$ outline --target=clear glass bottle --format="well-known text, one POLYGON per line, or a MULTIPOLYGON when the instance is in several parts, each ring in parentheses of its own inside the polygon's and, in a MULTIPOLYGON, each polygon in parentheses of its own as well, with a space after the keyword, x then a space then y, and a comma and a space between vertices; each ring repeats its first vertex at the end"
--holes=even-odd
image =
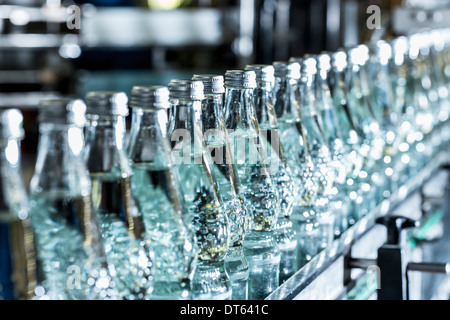
POLYGON ((428 32, 430 44, 430 52, 429 67, 433 76, 438 96, 439 110, 437 117, 437 122, 435 130, 436 134, 435 137, 437 150, 450 140, 450 129, 448 125, 448 121, 450 117, 450 90, 446 81, 445 71, 446 67, 445 54, 448 49, 445 39, 445 31, 441 29, 435 29, 428 32))
POLYGON ((317 72, 317 63, 315 59, 311 57, 307 57, 302 61, 301 68, 301 75, 298 86, 299 94, 299 104, 305 139, 306 139, 310 154, 316 169, 317 179, 319 184, 315 202, 313 206, 315 213, 318 226, 317 239, 318 251, 330 245, 334 237, 334 222, 335 218, 330 209, 330 198, 333 193, 333 189, 335 178, 335 170, 331 167, 332 159, 329 147, 326 142, 323 130, 322 120, 319 116, 317 108, 317 102, 315 96, 315 84, 314 80, 317 72))
POLYGON ((153 254, 153 289, 150 299, 157 300, 183 300, 192 298, 190 287, 197 260, 197 245, 195 236, 188 218, 188 212, 180 188, 178 178, 171 159, 169 139, 167 133, 168 120, 166 111, 169 107, 169 92, 167 87, 161 86, 134 86, 131 92, 129 104, 132 109, 132 120, 127 151, 133 173, 131 177, 131 189, 143 218, 146 232, 153 254))
POLYGON ((30 223, 27 192, 24 185, 21 167, 21 159, 20 142, 23 138, 24 132, 22 127, 23 117, 21 112, 17 109, 7 109, 0 112, 0 207, 0 300, 9 300, 30 299, 34 296, 37 283, 36 256, 34 237, 30 223))
POLYGON ((429 162, 433 153, 433 145, 431 139, 432 133, 438 113, 435 108, 437 103, 437 97, 430 94, 431 80, 426 67, 427 51, 424 47, 423 39, 421 34, 414 34, 409 37, 409 58, 411 61, 411 67, 408 76, 408 80, 412 86, 413 98, 413 105, 415 109, 415 124, 417 129, 416 144, 416 148, 414 151, 414 157, 418 159, 419 169, 429 162), (430 95, 433 97, 431 100, 430 95))
POLYGON ((205 99, 203 100, 201 116, 203 137, 206 147, 213 161, 213 175, 216 182, 221 203, 223 204, 229 223, 229 243, 227 253, 224 262, 225 266, 225 270, 230 280, 232 288, 232 300, 248 300, 248 278, 249 274, 248 263, 243 250, 243 241, 248 227, 249 219, 245 210, 244 201, 240 191, 240 183, 233 156, 231 152, 227 130, 225 126, 223 115, 224 92, 225 92, 223 75, 203 74, 194 74, 193 80, 202 81, 204 86, 204 93, 205 99))
POLYGON ((331 54, 331 68, 329 72, 328 80, 333 106, 339 126, 340 134, 350 167, 345 184, 340 186, 342 193, 347 195, 348 199, 347 208, 347 221, 343 221, 342 229, 349 225, 354 224, 360 215, 362 199, 359 175, 363 169, 364 162, 370 148, 360 125, 355 116, 356 111, 352 108, 351 97, 353 87, 349 87, 347 68, 347 54, 344 50, 340 50, 331 54))
POLYGON ((124 92, 88 92, 85 98, 87 107, 86 114, 87 119, 85 136, 86 142, 84 157, 92 185, 92 198, 94 209, 97 213, 104 242, 106 254, 109 262, 114 264, 116 272, 115 280, 120 298, 128 300, 145 299, 151 294, 152 289, 151 260, 152 252, 147 243, 142 215, 131 192, 131 181, 132 171, 128 161, 124 143, 126 131, 125 118, 128 114, 127 97, 124 92))
POLYGON ((245 70, 254 71, 256 75, 257 87, 254 92, 255 108, 260 134, 260 141, 264 143, 264 148, 268 154, 272 178, 276 183, 280 199, 280 212, 274 230, 275 239, 280 251, 280 283, 282 283, 292 276, 297 270, 296 254, 297 246, 296 232, 293 227, 290 217, 293 212, 295 192, 294 188, 296 184, 294 181, 293 174, 287 164, 284 154, 283 148, 280 137, 279 127, 274 107, 274 87, 275 81, 273 65, 255 64, 245 66, 245 70))
POLYGON ((81 100, 57 99, 41 101, 39 113, 39 128, 40 132, 35 170, 30 183, 30 215, 36 241, 39 271, 43 277, 36 298, 71 300, 98 299, 114 299, 118 297, 113 278, 115 274, 114 265, 108 264, 96 212, 93 208, 91 197, 91 183, 83 160, 84 142, 83 130, 86 106, 81 100))
POLYGON ((202 102, 204 98, 204 87, 202 81, 174 79, 169 82, 170 100, 173 110, 169 125, 169 134, 172 145, 172 157, 179 176, 179 181, 184 199, 188 207, 196 237, 199 250, 198 261, 192 284, 193 299, 213 299, 224 300, 231 299, 232 294, 230 281, 224 269, 224 261, 228 248, 229 236, 228 232, 229 228, 228 221, 224 208, 221 202, 213 170, 213 162, 204 145, 202 131, 202 102))
POLYGON ((393 55, 390 66, 391 81, 393 89, 394 107, 397 111, 399 115, 399 127, 397 128, 399 137, 399 158, 398 164, 395 170, 399 171, 399 185, 402 185, 417 172, 418 166, 417 157, 411 157, 412 151, 417 143, 416 134, 419 131, 415 120, 414 93, 413 84, 410 80, 409 74, 412 66, 408 55, 409 49, 409 43, 407 37, 399 37, 392 40, 390 44, 392 49, 393 55))
POLYGON ((291 58, 289 63, 284 61, 275 61, 273 64, 275 71, 275 82, 274 86, 275 102, 275 109, 277 116, 280 132, 280 138, 283 149, 286 162, 291 169, 293 181, 298 188, 294 189, 295 199, 291 220, 297 235, 297 269, 306 264, 317 252, 317 241, 314 241, 317 230, 317 223, 315 219, 315 213, 313 209, 319 185, 317 180, 316 169, 311 156, 308 144, 303 127, 299 104, 299 99, 298 82, 300 78, 300 64, 297 59, 291 58))
POLYGON ((364 159, 362 168, 353 183, 359 188, 354 193, 358 206, 354 218, 355 222, 383 200, 389 196, 388 191, 386 194, 386 185, 385 162, 389 162, 389 159, 383 157, 386 143, 386 136, 374 111, 377 108, 370 96, 370 82, 368 81, 367 66, 370 57, 368 48, 364 45, 360 45, 347 50, 347 66, 344 70, 345 76, 346 99, 351 113, 352 121, 356 128, 359 140, 359 150, 364 159))
POLYGON ((273 230, 280 212, 279 197, 276 182, 272 179, 268 165, 268 161, 265 157, 264 144, 259 141, 260 137, 254 104, 254 90, 257 86, 255 71, 229 70, 225 74, 225 86, 226 90, 224 112, 225 125, 229 133, 229 139, 240 181, 240 190, 245 199, 246 209, 250 217, 249 230, 244 239, 244 253, 249 263, 249 299, 254 300, 263 299, 278 287, 279 280, 280 253, 274 238, 273 230))
POLYGON ((349 205, 347 201, 348 198, 347 193, 347 180, 352 178, 354 167, 353 162, 350 158, 352 155, 345 149, 343 140, 341 136, 341 131, 340 124, 334 107, 328 82, 331 68, 331 56, 327 53, 323 53, 315 56, 317 64, 317 72, 315 78, 315 96, 317 111, 321 120, 323 134, 328 147, 330 151, 330 165, 334 170, 334 184, 330 193, 330 207, 335 217, 335 236, 338 236, 347 229, 349 205))
POLYGON ((366 85, 370 86, 369 97, 372 106, 372 110, 379 124, 385 143, 383 150, 383 156, 384 162, 383 171, 385 184, 384 187, 384 192, 388 197, 399 188, 399 173, 395 167, 398 162, 399 136, 397 131, 399 119, 399 114, 394 108, 394 101, 392 91, 392 85, 388 68, 392 55, 391 47, 385 41, 381 40, 368 45, 369 53, 369 59, 365 66, 367 72, 366 85))

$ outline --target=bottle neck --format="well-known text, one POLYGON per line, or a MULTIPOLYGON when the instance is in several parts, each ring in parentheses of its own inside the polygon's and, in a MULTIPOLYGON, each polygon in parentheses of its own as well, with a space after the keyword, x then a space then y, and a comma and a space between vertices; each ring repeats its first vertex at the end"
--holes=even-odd
POLYGON ((309 74, 303 74, 299 82, 299 86, 298 91, 299 89, 300 103, 300 110, 301 116, 304 120, 307 118, 313 117, 317 114, 315 97, 314 86, 314 75, 307 73, 309 74))
POLYGON ((243 88, 227 87, 225 95, 224 112, 224 116, 226 129, 230 132, 244 131, 246 135, 257 136, 259 132, 254 106, 254 89, 248 88, 243 88))
POLYGON ((88 170, 90 174, 102 174, 109 173, 115 170, 119 176, 130 173, 128 169, 124 148, 126 132, 125 118, 122 116, 108 116, 88 115, 87 119, 85 137, 86 141, 85 154, 85 159, 88 170))
POLYGON ((68 196, 73 196, 86 195, 90 193, 90 180, 86 173, 86 167, 83 160, 84 142, 83 129, 74 125, 62 124, 41 123, 37 157, 34 173, 30 183, 30 192, 34 194, 45 192, 59 193, 63 193, 68 196))
POLYGON ((256 117, 258 121, 259 128, 268 130, 272 129, 276 129, 278 126, 277 118, 275 113, 274 104, 274 97, 272 87, 270 82, 260 82, 257 87, 254 91, 255 107, 256 117))
POLYGON ((129 140, 127 148, 127 154, 132 164, 145 164, 160 168, 165 168, 171 165, 170 156, 170 147, 167 134, 168 121, 166 109, 153 109, 133 108, 132 115, 132 121, 130 131, 129 140))
MULTIPOLYGON (((203 146, 202 112, 202 100, 178 99, 171 101, 172 109, 170 123, 168 131, 172 149, 172 155, 179 159, 178 160, 184 163, 192 163, 193 158, 200 158, 204 151, 203 146)), ((177 160, 176 163, 180 163, 177 160)))
POLYGON ((328 82, 328 70, 321 70, 315 75, 315 89, 316 97, 318 101, 317 105, 318 111, 328 110, 333 108, 332 104, 331 93, 330 88, 328 82))
POLYGON ((293 123, 300 122, 301 119, 299 111, 298 81, 294 79, 277 77, 275 80, 274 90, 275 100, 275 108, 279 123, 280 122, 293 123))
POLYGON ((219 130, 226 130, 223 121, 223 94, 205 94, 205 99, 203 102, 201 115, 203 132, 214 129, 219 130))
POLYGON ((105 139, 105 142, 107 142, 108 147, 112 148, 119 149, 119 150, 124 148, 126 133, 126 126, 125 117, 121 116, 108 116, 88 115, 86 118, 86 131, 85 133, 86 145, 100 139, 105 139))
POLYGON ((21 167, 21 162, 20 141, 16 139, 9 139, 7 140, 1 139, 0 144, 0 164, 1 176, 0 185, 0 216, 4 214, 21 214, 21 210, 27 206, 27 195, 25 186, 23 181, 21 167))

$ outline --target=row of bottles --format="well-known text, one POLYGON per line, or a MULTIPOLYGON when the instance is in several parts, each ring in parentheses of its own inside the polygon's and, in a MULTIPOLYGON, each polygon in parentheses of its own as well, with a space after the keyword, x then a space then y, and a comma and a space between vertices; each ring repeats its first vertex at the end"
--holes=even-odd
POLYGON ((81 100, 45 100, 40 103, 39 118, 40 136, 35 170, 27 193, 22 181, 20 162, 20 141, 23 136, 21 112, 15 109, 3 110, 0 115, 1 202, 0 223, 0 297, 4 299, 220 299, 264 299, 363 216, 393 194, 449 143, 450 40, 444 31, 439 30, 340 50, 276 61, 271 65, 251 64, 240 70, 227 70, 224 75, 196 74, 190 79, 172 79, 167 86, 144 85, 134 86, 129 97, 123 92, 90 92, 81 100), (131 110, 132 123, 128 135, 125 120, 131 110))

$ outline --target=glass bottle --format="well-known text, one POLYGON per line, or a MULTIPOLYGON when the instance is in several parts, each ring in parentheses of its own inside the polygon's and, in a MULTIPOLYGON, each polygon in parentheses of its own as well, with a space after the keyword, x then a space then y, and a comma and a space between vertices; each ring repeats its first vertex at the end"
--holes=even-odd
POLYGON ((287 165, 280 138, 280 133, 274 107, 274 91, 273 89, 275 81, 273 65, 255 64, 245 66, 245 70, 254 71, 256 75, 257 88, 254 91, 255 109, 260 135, 260 141, 264 143, 264 148, 268 154, 272 178, 276 184, 280 200, 280 210, 274 230, 275 239, 280 251, 280 283, 282 283, 292 276, 297 270, 296 254, 297 238, 290 218, 294 204, 294 182, 292 173, 287 165))
POLYGON ((91 184, 83 159, 84 143, 83 130, 86 106, 81 100, 55 99, 41 101, 39 113, 39 138, 37 158, 33 175, 30 184, 30 215, 36 241, 39 271, 43 278, 39 285, 39 289, 36 298, 71 300, 96 299, 117 299, 117 293, 113 279, 115 275, 114 266, 108 264, 96 212, 93 208, 91 197, 91 184))
POLYGON ((131 192, 131 180, 132 172, 128 160, 124 144, 126 129, 125 118, 128 114, 127 97, 124 92, 88 92, 85 98, 87 107, 86 114, 87 119, 85 136, 86 142, 84 157, 91 181, 92 187, 92 198, 94 209, 97 213, 108 259, 115 266, 116 274, 115 280, 120 298, 128 300, 144 299, 151 294, 152 286, 151 268, 152 264, 151 257, 152 253, 148 246, 147 240, 145 236, 145 229, 141 213, 131 192))
POLYGON ((249 229, 244 239, 244 253, 249 262, 249 299, 254 300, 263 299, 278 287, 279 278, 280 253, 274 238, 273 231, 280 209, 278 192, 269 170, 268 161, 265 157, 264 144, 259 141, 260 137, 258 125, 254 107, 254 90, 257 86, 255 71, 229 70, 225 74, 225 86, 226 90, 224 112, 225 125, 229 133, 229 139, 240 181, 240 189, 245 200, 246 210, 250 216, 249 229))
POLYGON ((409 57, 411 60, 411 69, 409 73, 409 80, 411 84, 414 96, 414 100, 413 104, 415 109, 415 123, 418 128, 416 150, 414 150, 414 156, 419 159, 419 168, 421 168, 430 161, 433 153, 433 145, 431 138, 436 120, 439 113, 436 109, 437 96, 432 93, 430 76, 427 69, 426 64, 428 53, 428 49, 424 47, 424 40, 421 34, 414 34, 409 37, 409 57))
POLYGON ((411 61, 408 56, 409 50, 409 42, 407 37, 399 37, 392 40, 390 44, 393 52, 393 58, 390 65, 391 80, 393 89, 394 107, 397 111, 399 115, 399 124, 398 128, 399 142, 399 158, 398 165, 396 169, 400 174, 399 184, 402 185, 417 172, 418 167, 417 158, 412 156, 412 151, 416 146, 418 136, 416 134, 419 130, 416 124, 414 93, 413 84, 409 76, 412 69, 411 61))
POLYGON ((330 151, 330 165, 334 170, 334 182, 330 195, 330 206, 335 218, 335 236, 338 236, 346 230, 348 218, 347 187, 347 180, 352 178, 354 168, 352 160, 350 159, 351 155, 345 149, 343 140, 341 136, 341 130, 331 95, 331 91, 329 87, 328 80, 331 68, 331 56, 327 53, 323 53, 315 56, 317 67, 317 72, 315 78, 315 96, 317 111, 321 120, 323 134, 328 147, 330 151))
POLYGON ((295 200, 291 217, 293 223, 293 227, 297 235, 297 270, 304 265, 317 253, 317 241, 314 241, 317 233, 317 222, 315 219, 315 213, 313 209, 318 189, 318 184, 315 166, 312 159, 303 128, 302 119, 300 114, 299 99, 298 82, 300 78, 300 64, 298 59, 290 58, 291 62, 281 61, 277 61, 273 62, 275 79, 274 89, 275 101, 275 109, 279 125, 281 143, 283 147, 284 154, 287 165, 291 168, 292 175, 294 182, 297 187, 294 191, 295 196, 295 200))
POLYGON ((329 74, 328 81, 333 105, 340 131, 340 135, 349 161, 350 167, 345 184, 340 186, 343 191, 342 193, 348 195, 347 212, 347 221, 343 223, 349 225, 356 223, 361 211, 362 195, 359 176, 363 168, 364 162, 370 148, 366 139, 363 131, 354 114, 359 112, 354 109, 351 100, 354 87, 348 85, 354 82, 349 81, 349 77, 354 77, 353 73, 347 74, 347 54, 344 50, 340 50, 331 54, 331 67, 329 74))
POLYGON ((183 300, 192 298, 190 287, 197 260, 197 247, 195 235, 187 218, 188 214, 180 188, 176 172, 173 166, 170 153, 170 144, 167 132, 168 119, 166 111, 169 107, 169 92, 167 87, 161 86, 146 86, 142 85, 132 87, 129 104, 132 109, 132 120, 127 148, 128 158, 132 167, 131 187, 137 206, 143 217, 146 235, 150 241, 150 245, 153 252, 153 289, 150 299, 157 300, 183 300))
POLYGON ((245 199, 241 196, 239 177, 237 173, 233 156, 231 152, 228 135, 223 118, 224 78, 222 75, 205 74, 195 74, 192 79, 203 82, 205 99, 203 100, 201 116, 203 138, 207 149, 213 161, 213 175, 216 182, 221 203, 223 204, 229 223, 229 243, 227 253, 224 262, 225 266, 225 270, 230 280, 232 288, 232 300, 248 300, 248 262, 244 255, 243 246, 243 242, 248 226, 249 221, 244 205, 245 199))
POLYGON ((335 170, 330 166, 332 162, 331 154, 325 139, 323 129, 322 120, 319 116, 317 108, 317 102, 315 96, 315 85, 314 81, 317 70, 317 63, 315 59, 311 57, 307 57, 302 61, 301 68, 301 75, 298 86, 299 96, 299 105, 304 133, 311 157, 315 165, 318 183, 318 189, 315 202, 313 206, 315 213, 318 226, 317 237, 317 249, 320 250, 330 245, 334 237, 334 216, 330 209, 330 205, 329 200, 333 193, 333 189, 335 178, 335 170))
POLYGON ((358 188, 355 193, 358 204, 357 212, 355 212, 354 220, 357 220, 368 212, 383 200, 390 196, 386 189, 386 184, 385 163, 391 159, 383 157, 386 143, 386 138, 378 118, 375 114, 376 105, 370 97, 370 83, 368 79, 367 66, 370 57, 368 48, 364 45, 361 45, 351 48, 347 52, 347 66, 344 70, 347 101, 350 110, 352 121, 356 128, 359 139, 359 149, 364 161, 358 175, 353 182, 358 188))
POLYGON ((23 115, 18 109, 7 109, 0 112, 0 186, 0 300, 7 300, 30 299, 35 295, 35 289, 38 281, 36 269, 36 256, 34 238, 30 223, 27 192, 24 185, 21 167, 21 161, 20 142, 24 135, 22 127, 23 115))
POLYGON ((172 145, 172 157, 180 180, 181 190, 188 208, 195 233, 199 250, 197 266, 192 283, 193 297, 197 299, 213 299, 224 300, 231 299, 232 294, 230 281, 224 269, 224 261, 228 248, 229 237, 228 232, 228 220, 219 196, 213 169, 213 162, 206 150, 202 136, 202 102, 204 98, 204 87, 202 81, 174 79, 169 82, 170 100, 173 110, 169 125, 169 134, 172 145))
POLYGON ((389 196, 398 189, 399 173, 395 168, 398 162, 399 136, 397 131, 399 118, 399 114, 394 108, 391 82, 388 69, 390 61, 392 57, 392 50, 388 43, 382 40, 372 43, 368 45, 369 53, 369 59, 365 66, 367 73, 367 77, 365 81, 370 88, 369 93, 369 97, 372 107, 372 111, 379 124, 385 143, 383 150, 384 165, 383 170, 385 184, 383 188, 386 195, 389 196))
MULTIPOLYGON (((441 146, 450 140, 450 129, 448 125, 448 121, 450 116, 450 91, 445 80, 445 75, 446 63, 444 59, 446 50, 449 50, 446 48, 445 35, 445 31, 441 29, 436 29, 428 32, 430 44, 430 52, 429 67, 434 78, 437 95, 438 93, 439 112, 437 116, 436 133, 436 141, 435 145, 441 146)), ((439 147, 435 148, 439 150, 439 147)))

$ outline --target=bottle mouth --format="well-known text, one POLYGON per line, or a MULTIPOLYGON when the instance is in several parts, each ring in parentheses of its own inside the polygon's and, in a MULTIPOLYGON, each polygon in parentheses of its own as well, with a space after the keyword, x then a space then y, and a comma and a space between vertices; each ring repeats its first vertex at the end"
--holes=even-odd
POLYGON ((128 99, 127 95, 123 92, 101 91, 91 91, 93 92, 88 92, 85 98, 86 106, 86 114, 102 115, 123 116, 128 116, 128 99))
POLYGON ((168 109, 170 105, 169 100, 169 90, 166 86, 146 85, 137 85, 132 88, 130 100, 129 104, 131 108, 157 109, 168 109))

